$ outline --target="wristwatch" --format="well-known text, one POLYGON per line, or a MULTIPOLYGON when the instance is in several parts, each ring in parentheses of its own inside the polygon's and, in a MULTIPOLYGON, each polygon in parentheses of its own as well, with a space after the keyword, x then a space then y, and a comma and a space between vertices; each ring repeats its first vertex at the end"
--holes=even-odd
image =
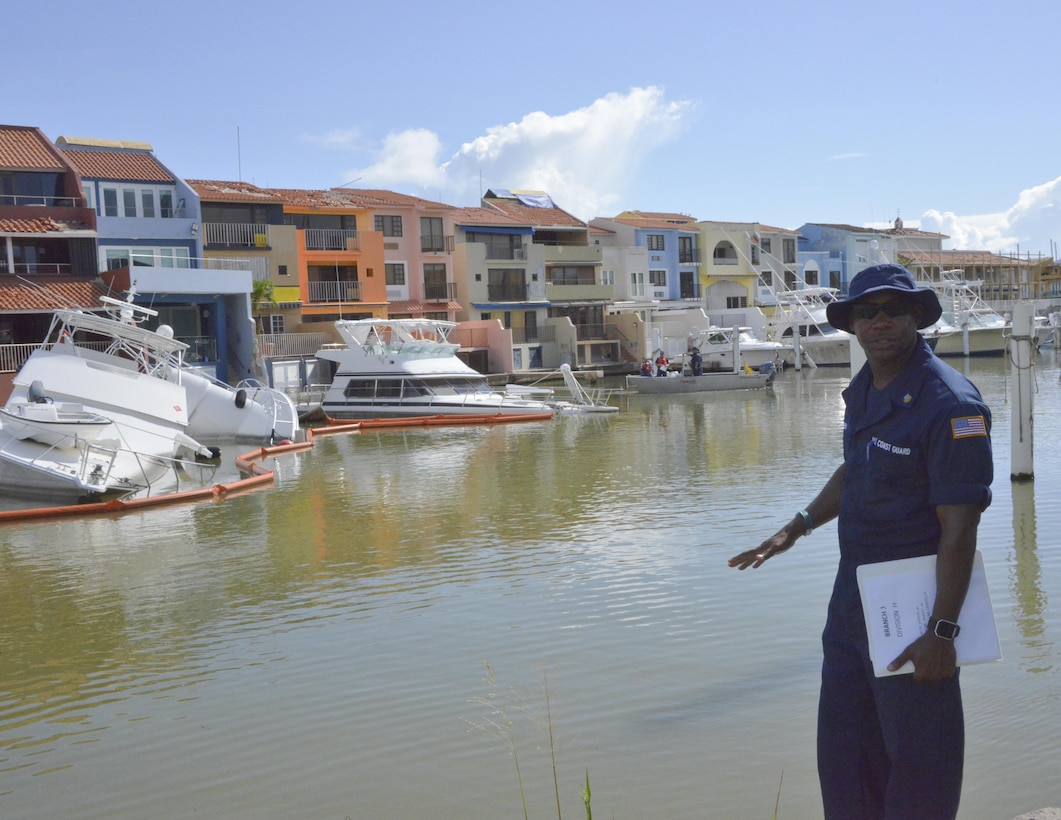
POLYGON ((952 641, 958 637, 961 627, 955 622, 942 619, 930 618, 928 624, 928 628, 938 637, 945 640, 952 641))

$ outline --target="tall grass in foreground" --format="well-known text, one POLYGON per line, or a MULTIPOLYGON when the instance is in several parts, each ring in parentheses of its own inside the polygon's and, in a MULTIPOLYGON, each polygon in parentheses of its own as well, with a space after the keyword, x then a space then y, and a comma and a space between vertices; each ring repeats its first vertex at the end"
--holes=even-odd
MULTIPOLYGON (((498 735, 508 746, 514 763, 523 811, 524 820, 529 820, 525 786, 520 766, 515 733, 515 723, 510 713, 510 709, 518 715, 525 715, 536 726, 541 729, 523 700, 513 688, 503 693, 498 689, 495 673, 489 662, 484 661, 485 670, 484 679, 489 691, 485 697, 472 699, 468 701, 485 707, 487 713, 484 722, 472 724, 472 728, 498 735)), ((546 713, 546 731, 558 820, 562 820, 555 738, 547 675, 543 672, 544 698, 546 713)), ((587 820, 592 820, 590 777, 586 768, 585 785, 579 795, 584 803, 587 820)), ((773 820, 778 820, 784 772, 782 769, 777 790, 773 820)))
MULTIPOLYGON (((526 791, 519 759, 513 715, 526 717, 538 730, 543 729, 522 698, 512 688, 502 693, 498 687, 495 673, 489 662, 484 661, 485 671, 484 678, 488 691, 485 697, 473 699, 469 702, 485 706, 486 714, 484 721, 473 725, 474 729, 486 731, 500 737, 508 747, 514 763, 524 818, 529 820, 526 791)), ((546 717, 544 729, 547 739, 558 820, 562 820, 561 802, 556 751, 556 743, 547 676, 543 672, 544 698, 546 717)), ((591 820, 589 773, 587 768, 585 787, 580 794, 586 809, 587 820, 591 820)))

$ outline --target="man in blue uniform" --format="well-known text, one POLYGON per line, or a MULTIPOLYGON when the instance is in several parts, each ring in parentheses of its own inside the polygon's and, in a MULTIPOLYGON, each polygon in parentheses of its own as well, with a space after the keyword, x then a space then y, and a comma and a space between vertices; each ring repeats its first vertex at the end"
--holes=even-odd
POLYGON ((854 276, 847 299, 827 305, 830 324, 855 334, 868 359, 845 392, 844 461, 810 505, 757 548, 736 555, 728 564, 739 569, 758 567, 821 524, 838 517, 840 560, 823 636, 824 655, 818 724, 818 767, 826 818, 884 818, 902 820, 956 817, 960 797, 964 746, 964 722, 953 640, 960 630, 959 615, 969 585, 980 515, 990 502, 993 471, 990 437, 991 414, 974 385, 935 355, 917 331, 933 324, 942 313, 934 291, 920 288, 903 266, 889 264, 870 267, 854 276), (914 673, 875 678, 871 666, 855 570, 860 564, 936 554, 937 591, 927 629, 890 664, 893 671, 912 661, 914 673))

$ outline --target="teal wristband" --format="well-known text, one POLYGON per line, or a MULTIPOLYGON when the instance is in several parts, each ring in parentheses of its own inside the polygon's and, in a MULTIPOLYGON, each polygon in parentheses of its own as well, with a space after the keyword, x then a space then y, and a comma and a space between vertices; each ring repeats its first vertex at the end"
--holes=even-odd
POLYGON ((799 512, 798 514, 803 520, 805 527, 804 535, 810 535, 814 528, 813 521, 808 511, 805 509, 799 512))

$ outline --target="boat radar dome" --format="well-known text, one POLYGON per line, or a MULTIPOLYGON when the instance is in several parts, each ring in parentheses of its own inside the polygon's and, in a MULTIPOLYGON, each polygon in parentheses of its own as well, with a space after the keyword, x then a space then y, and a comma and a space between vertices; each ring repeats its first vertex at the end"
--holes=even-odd
POLYGON ((172 339, 174 335, 173 328, 166 324, 160 324, 156 331, 157 335, 167 339, 172 339))

